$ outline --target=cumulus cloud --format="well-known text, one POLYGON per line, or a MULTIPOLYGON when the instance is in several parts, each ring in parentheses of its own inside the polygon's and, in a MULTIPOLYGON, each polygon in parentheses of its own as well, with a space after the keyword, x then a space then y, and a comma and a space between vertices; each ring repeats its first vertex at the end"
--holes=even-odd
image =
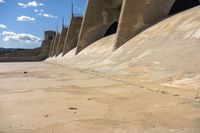
POLYGON ((35 12, 38 12, 38 15, 41 16, 48 18, 50 18, 57 19, 58 17, 51 14, 44 13, 44 10, 40 9, 42 10, 35 10, 35 12))
POLYGON ((35 9, 34 12, 39 12, 39 10, 35 9))
POLYGON ((0 24, 0 29, 4 29, 8 27, 6 25, 0 24))
POLYGON ((31 1, 33 2, 23 3, 19 3, 17 4, 23 8, 34 7, 43 6, 45 4, 41 3, 37 3, 36 1, 31 1))
POLYGON ((42 39, 31 34, 27 34, 23 33, 18 34, 14 32, 9 31, 5 31, 0 34, 4 37, 4 39, 3 37, 4 41, 17 41, 25 43, 31 43, 29 44, 36 43, 40 43, 42 39))
POLYGON ((41 13, 45 12, 44 11, 43 9, 37 10, 39 9, 35 9, 34 12, 41 13))
POLYGON ((38 15, 48 18, 50 18, 57 19, 58 17, 51 14, 43 13, 39 13, 38 15))
POLYGON ((27 22, 28 21, 35 21, 35 18, 27 16, 19 16, 18 18, 17 16, 17 21, 27 22))
POLYGON ((0 3, 5 3, 5 1, 4 0, 0 0, 0 3))
POLYGON ((81 11, 81 7, 80 9, 78 6, 75 6, 75 10, 79 12, 81 11))

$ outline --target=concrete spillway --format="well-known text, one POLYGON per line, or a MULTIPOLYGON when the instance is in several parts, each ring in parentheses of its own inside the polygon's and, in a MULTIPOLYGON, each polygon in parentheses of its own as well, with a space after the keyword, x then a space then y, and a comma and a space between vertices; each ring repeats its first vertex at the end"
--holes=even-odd
MULTIPOLYGON (((115 42, 115 34, 111 36, 106 37, 92 44, 76 56, 74 56, 76 49, 74 49, 67 54, 63 58, 59 58, 51 61, 54 62, 64 64, 83 69, 89 69, 105 73, 118 74, 128 74, 132 75, 138 69, 142 69, 140 73, 154 76, 149 78, 152 80, 167 80, 169 77, 175 81, 175 77, 180 79, 184 77, 189 73, 193 73, 194 77, 191 80, 195 81, 195 75, 200 74, 198 64, 199 60, 198 56, 199 32, 199 21, 200 7, 196 7, 196 8, 189 10, 169 18, 144 31, 133 38, 116 51, 112 53, 112 48, 115 42)), ((196 85, 199 83, 195 83, 196 85)))
POLYGON ((114 49, 117 49, 133 37, 142 31, 146 28, 166 17, 170 14, 174 14, 178 12, 183 11, 195 6, 199 5, 200 3, 198 0, 147 0, 123 0, 123 3, 118 27, 116 40, 114 49))
MULTIPOLYGON (((105 37, 99 36, 99 40, 94 40, 76 55, 77 47, 68 52, 63 56, 58 56, 55 58, 49 58, 42 62, 10 63, 0 63, 0 78, 0 132, 11 133, 52 133, 50 132, 69 133, 130 133, 134 132, 141 133, 166 133, 170 132, 179 133, 200 133, 200 97, 199 99, 200 74, 200 6, 191 9, 160 20, 162 15, 158 17, 154 16, 153 5, 145 6, 138 1, 138 6, 134 8, 138 10, 145 16, 145 22, 148 26, 141 25, 142 19, 138 19, 138 33, 117 49, 113 51, 119 33, 108 35, 114 31, 115 23, 106 30, 102 29, 106 33, 105 37), (139 6, 146 7, 144 12, 157 18, 149 18, 140 10, 139 6)), ((44 40, 41 53, 36 50, 31 51, 34 53, 39 53, 44 57, 50 43, 47 39, 44 40)), ((54 56, 57 47, 60 34, 57 34, 52 50, 54 56)), ((136 32, 133 26, 123 31, 125 33, 132 29, 131 34, 136 32)), ((124 22, 128 21, 126 14, 124 21, 119 26, 122 30, 124 22)), ((93 28, 89 28, 88 32, 94 28, 94 31, 98 31, 91 21, 93 28)), ((145 5, 152 2, 155 4, 153 0, 146 0, 145 5)), ((101 0, 97 1, 93 0, 94 3, 101 4, 101 0)), ((118 11, 121 6, 114 6, 118 11)), ((160 10, 155 9, 155 14, 160 10)), ((132 22, 132 14, 129 14, 132 22)), ((81 29, 84 29, 84 21, 81 29)), ((135 26, 135 20, 132 25, 135 26)), ((123 35, 126 38, 127 33, 123 35)))
POLYGON ((82 22, 82 19, 84 18, 80 17, 75 17, 73 16, 70 23, 67 35, 65 39, 63 54, 64 55, 74 48, 78 46, 77 45, 79 35, 82 22))

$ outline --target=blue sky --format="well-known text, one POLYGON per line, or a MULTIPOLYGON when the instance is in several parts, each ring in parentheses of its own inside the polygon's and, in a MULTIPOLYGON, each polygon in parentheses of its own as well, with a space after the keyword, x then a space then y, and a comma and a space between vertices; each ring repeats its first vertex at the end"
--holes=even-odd
POLYGON ((56 25, 58 25, 60 32, 61 28, 62 18, 64 15, 65 21, 65 25, 68 25, 70 21, 71 13, 71 4, 73 1, 74 7, 74 12, 84 14, 86 5, 86 0, 0 0, 0 47, 9 48, 32 48, 39 47, 40 45, 41 40, 43 37, 43 26, 45 30, 56 30, 56 25))

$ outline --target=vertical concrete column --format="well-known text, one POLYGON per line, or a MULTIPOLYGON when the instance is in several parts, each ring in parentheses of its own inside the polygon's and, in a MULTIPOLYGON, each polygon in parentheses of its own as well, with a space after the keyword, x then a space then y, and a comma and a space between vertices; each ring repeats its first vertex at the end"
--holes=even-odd
POLYGON ((169 12, 175 1, 176 0, 123 0, 123 3, 120 17, 118 29, 116 38, 115 49, 116 49, 121 46, 126 42, 139 33, 143 30, 151 25, 160 19, 167 16, 169 13, 169 12))
POLYGON ((54 35, 52 40, 49 52, 49 56, 47 57, 51 57, 51 52, 52 54, 53 47, 55 40, 55 35, 54 35))
POLYGON ((64 55, 77 46, 78 37, 79 35, 82 22, 82 19, 84 18, 80 17, 72 17, 69 27, 67 35, 65 40, 63 54, 64 55))
POLYGON ((60 36, 60 33, 57 33, 55 37, 55 41, 53 47, 51 57, 55 56, 58 44, 60 36))
POLYGON ((56 32, 52 31, 45 31, 45 38, 42 43, 39 56, 42 60, 47 58, 49 55, 49 53, 52 41, 53 37, 54 35, 55 37, 56 32))
POLYGON ((68 27, 64 27, 63 25, 62 31, 59 38, 58 43, 56 50, 55 56, 56 55, 57 56, 63 52, 65 39, 68 31, 68 27))
POLYGON ((86 11, 84 16, 82 25, 78 41, 78 45, 76 54, 77 54, 86 47, 90 45, 92 43, 103 37, 105 37, 104 36, 106 32, 109 27, 113 22, 118 21, 120 12, 117 7, 113 6, 114 1, 118 2, 117 1, 119 0, 88 0, 87 5, 86 11))
POLYGON ((40 60, 45 60, 48 56, 50 47, 52 40, 43 40, 41 47, 39 56, 40 60))

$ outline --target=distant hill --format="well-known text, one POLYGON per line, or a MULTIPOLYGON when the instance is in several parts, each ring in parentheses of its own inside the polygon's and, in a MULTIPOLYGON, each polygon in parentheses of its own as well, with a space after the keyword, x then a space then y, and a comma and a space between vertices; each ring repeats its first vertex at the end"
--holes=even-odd
POLYGON ((3 54, 12 52, 20 50, 24 50, 25 49, 17 48, 4 48, 0 47, 0 54, 3 54))

